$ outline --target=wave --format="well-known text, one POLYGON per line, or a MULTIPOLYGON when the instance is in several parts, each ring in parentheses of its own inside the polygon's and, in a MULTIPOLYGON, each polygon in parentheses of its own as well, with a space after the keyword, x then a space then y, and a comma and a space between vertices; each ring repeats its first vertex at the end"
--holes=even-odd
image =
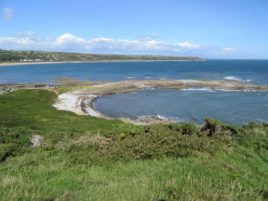
POLYGON ((170 119, 166 117, 158 114, 157 113, 156 117, 161 120, 167 120, 168 121, 170 119))
POLYGON ((157 89, 158 88, 152 87, 144 87, 146 88, 142 88, 134 92, 143 91, 153 91, 157 89))
POLYGON ((244 79, 234 76, 225 76, 224 79, 227 80, 234 81, 245 82, 249 82, 252 80, 248 79, 244 80, 244 79))
POLYGON ((217 89, 217 91, 230 92, 240 92, 238 91, 246 92, 250 90, 238 90, 232 89, 234 90, 230 89, 217 89))
POLYGON ((199 91, 214 92, 220 91, 225 92, 240 92, 238 91, 247 92, 251 92, 255 90, 248 90, 244 89, 246 90, 236 89, 223 89, 219 88, 215 89, 205 88, 189 88, 187 89, 181 89, 181 91, 199 91))
POLYGON ((148 118, 151 119, 155 119, 165 121, 180 122, 185 122, 184 120, 178 117, 168 117, 163 115, 157 114, 155 115, 146 115, 136 116, 136 119, 144 119, 148 118))
POLYGON ((242 89, 244 90, 238 89, 222 89, 218 88, 220 89, 216 89, 217 91, 230 92, 257 92, 257 90, 252 90, 242 89))
POLYGON ((168 121, 171 119, 169 118, 159 114, 155 115, 146 115, 136 116, 137 119, 145 119, 149 118, 150 119, 156 119, 161 120, 168 121))
POLYGON ((153 91, 157 89, 153 87, 146 87, 148 88, 144 88, 144 90, 148 90, 153 91))
POLYGON ((183 91, 204 91, 211 92, 215 92, 215 90, 208 88, 189 88, 185 89, 180 89, 183 91))
POLYGON ((128 76, 127 79, 136 79, 136 77, 128 76))

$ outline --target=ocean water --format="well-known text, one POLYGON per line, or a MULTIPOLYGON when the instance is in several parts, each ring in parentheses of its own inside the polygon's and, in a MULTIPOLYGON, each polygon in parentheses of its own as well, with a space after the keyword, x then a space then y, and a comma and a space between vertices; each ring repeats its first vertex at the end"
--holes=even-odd
MULTIPOLYGON (((130 79, 175 79, 220 80, 237 80, 257 84, 268 85, 268 60, 209 60, 200 62, 194 61, 134 62, 114 62, 92 63, 70 63, 29 65, 0 67, 0 83, 26 83, 35 82, 54 83, 55 79, 69 77, 81 80, 96 81, 116 81, 130 79)), ((212 117, 223 121, 227 123, 233 123, 242 124, 253 120, 259 122, 268 121, 268 96, 267 92, 237 92, 215 91, 204 89, 195 89, 184 91, 180 91, 164 89, 146 89, 133 93, 112 95, 99 98, 96 102, 96 108, 107 115, 114 117, 126 117, 137 118, 138 116, 157 115, 163 117, 180 121, 188 121, 197 123, 201 123, 205 117, 212 117)))
POLYGON ((260 84, 268 84, 268 60, 208 60, 206 61, 176 61, 154 62, 114 62, 92 63, 73 63, 51 64, 28 65, 16 66, 0 67, 0 83, 18 83, 41 82, 53 83, 56 78, 69 77, 82 80, 101 81, 115 81, 129 79, 211 79, 225 79, 249 81, 260 84))
POLYGON ((139 90, 139 91, 126 94, 119 94, 109 95, 98 98, 94 104, 95 108, 102 113, 112 117, 125 117, 135 119, 141 116, 155 116, 160 118, 164 118, 182 122, 191 122, 199 124, 203 123, 204 118, 211 117, 226 123, 242 125, 251 121, 262 122, 268 122, 268 92, 247 92, 221 91, 205 89, 191 89, 183 90, 161 89, 152 89, 139 90))

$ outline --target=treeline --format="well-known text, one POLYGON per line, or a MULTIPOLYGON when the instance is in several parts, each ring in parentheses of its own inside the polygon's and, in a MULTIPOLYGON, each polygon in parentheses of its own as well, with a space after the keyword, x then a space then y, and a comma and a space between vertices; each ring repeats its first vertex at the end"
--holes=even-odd
POLYGON ((77 53, 55 52, 33 51, 20 51, 4 50, 0 50, 0 62, 50 62, 73 61, 105 61, 128 60, 191 60, 196 61, 201 60, 201 59, 197 57, 177 56, 169 56, 147 55, 126 55, 104 54, 99 54, 81 53, 77 53))

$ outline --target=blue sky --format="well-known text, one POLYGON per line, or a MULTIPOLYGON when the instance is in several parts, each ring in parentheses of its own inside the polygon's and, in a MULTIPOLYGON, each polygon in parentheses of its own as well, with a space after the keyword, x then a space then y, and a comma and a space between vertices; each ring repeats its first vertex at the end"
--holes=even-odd
POLYGON ((85 52, 127 54, 156 54, 179 55, 194 55, 209 58, 231 58, 268 59, 268 0, 156 0, 31 0, 0 0, 0 48, 7 49, 14 49, 85 52))

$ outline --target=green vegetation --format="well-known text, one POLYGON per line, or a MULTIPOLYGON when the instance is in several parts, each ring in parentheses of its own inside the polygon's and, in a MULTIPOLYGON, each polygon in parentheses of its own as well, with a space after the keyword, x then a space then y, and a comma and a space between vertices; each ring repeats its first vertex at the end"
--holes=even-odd
POLYGON ((139 200, 166 201, 181 200, 196 201, 204 200, 208 201, 255 200, 268 200, 268 125, 251 123, 241 128, 225 124, 209 118, 205 120, 205 124, 201 127, 186 123, 144 126, 138 126, 127 124, 117 120, 104 120, 91 117, 79 116, 68 112, 55 110, 52 106, 56 99, 54 92, 43 90, 21 90, 0 96, 0 200, 38 200, 42 201, 55 200, 84 200, 101 201, 106 200, 125 201, 139 200), (33 135, 41 135, 44 139, 39 147, 32 148, 30 140, 33 135))
POLYGON ((138 55, 123 55, 101 54, 78 53, 55 52, 33 51, 10 51, 0 50, 0 63, 3 62, 51 62, 74 61, 104 61, 127 60, 199 60, 201 59, 197 57, 177 56, 166 56, 138 55))

